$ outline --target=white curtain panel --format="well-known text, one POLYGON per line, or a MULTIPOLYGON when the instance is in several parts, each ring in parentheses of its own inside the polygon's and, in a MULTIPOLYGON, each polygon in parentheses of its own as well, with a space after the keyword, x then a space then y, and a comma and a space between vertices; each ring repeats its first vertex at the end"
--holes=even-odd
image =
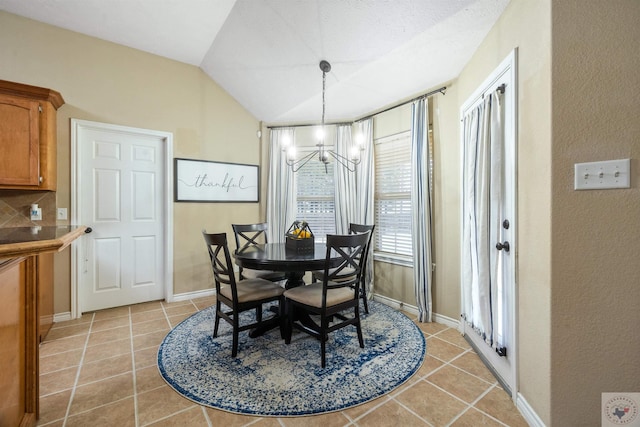
MULTIPOLYGON (((374 203, 374 193, 375 189, 374 185, 375 169, 373 135, 373 119, 369 118, 356 124, 356 135, 362 135, 364 150, 360 153, 361 161, 355 172, 356 186, 356 194, 355 201, 356 205, 354 218, 351 222, 364 225, 373 225, 375 220, 374 203)), ((365 273, 367 284, 367 296, 370 300, 374 291, 373 246, 370 246, 369 253, 365 273)))
POLYGON ((295 128, 279 128, 270 130, 269 163, 266 216, 268 224, 267 237, 271 243, 285 242, 284 234, 296 218, 296 184, 295 175, 286 163, 286 154, 282 149, 284 140, 288 138, 290 144, 295 145, 295 128))
POLYGON ((494 327, 496 311, 501 306, 498 296, 499 253, 495 248, 495 242, 499 241, 501 229, 500 220, 502 216, 500 209, 503 191, 502 184, 503 147, 502 138, 503 130, 500 93, 496 92, 487 96, 463 118, 464 133, 463 180, 463 226, 462 293, 463 307, 462 318, 490 345, 494 347, 502 346, 501 332, 494 327))
POLYGON ((432 298, 431 294, 432 276, 432 248, 431 233, 432 211, 431 207, 429 166, 430 150, 428 139, 428 105, 426 99, 423 98, 412 103, 411 155, 412 177, 411 199, 412 205, 412 233, 415 291, 419 314, 418 321, 423 322, 432 322, 432 298))
MULTIPOLYGON (((334 171, 334 180, 335 190, 334 195, 336 226, 336 234, 349 234, 349 222, 355 222, 357 205, 356 182, 354 172, 351 172, 338 161, 334 159, 335 164, 334 171)), ((338 125, 336 131, 336 145, 335 150, 338 155, 348 159, 350 158, 349 148, 352 146, 352 125, 338 125)))

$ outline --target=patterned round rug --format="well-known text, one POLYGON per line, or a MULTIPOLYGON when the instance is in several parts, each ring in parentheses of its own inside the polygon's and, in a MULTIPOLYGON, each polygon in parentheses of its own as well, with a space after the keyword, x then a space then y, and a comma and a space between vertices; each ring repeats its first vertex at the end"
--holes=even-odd
MULTIPOLYGON (((158 365, 161 375, 172 388, 185 397, 199 404, 235 413, 277 417, 312 415, 336 411, 367 402, 393 390, 411 377, 423 363, 426 347, 424 336, 418 327, 403 314, 383 304, 371 301, 369 305, 370 314, 361 314, 365 348, 359 348, 355 327, 348 326, 330 334, 327 344, 327 368, 320 367, 320 341, 295 329, 290 346, 285 344, 277 328, 260 337, 251 339, 246 331, 240 333, 238 358, 231 358, 231 328, 224 320, 220 321, 219 333, 216 339, 212 338, 215 307, 209 307, 191 316, 178 325, 164 338, 158 353, 158 365)), ((254 316, 251 311, 242 316, 254 316)))

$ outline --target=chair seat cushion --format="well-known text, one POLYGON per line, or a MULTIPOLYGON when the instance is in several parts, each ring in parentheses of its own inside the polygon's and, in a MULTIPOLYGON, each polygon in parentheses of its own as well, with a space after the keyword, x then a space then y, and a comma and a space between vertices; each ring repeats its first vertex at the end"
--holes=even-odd
MULTIPOLYGON (((247 279, 237 282, 238 303, 241 303, 274 297, 284 294, 284 288, 275 283, 262 279, 257 279, 247 279)), ((220 293, 227 298, 232 299, 232 292, 230 286, 225 286, 220 289, 220 293)))
POLYGON ((261 270, 243 269, 242 274, 245 279, 249 279, 260 278, 273 281, 276 280, 284 280, 285 276, 284 272, 273 271, 269 270, 261 270))
MULTIPOLYGON (((296 287, 288 290, 284 293, 285 297, 300 303, 317 308, 322 308, 322 291, 323 287, 322 283, 317 282, 309 285, 296 287)), ((328 289, 327 294, 327 305, 328 307, 354 299, 354 291, 347 287, 341 287, 343 288, 328 289)))

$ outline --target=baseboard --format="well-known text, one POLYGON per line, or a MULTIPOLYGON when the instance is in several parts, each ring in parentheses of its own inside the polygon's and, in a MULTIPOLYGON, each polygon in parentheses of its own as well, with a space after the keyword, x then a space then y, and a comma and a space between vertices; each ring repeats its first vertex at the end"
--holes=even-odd
MULTIPOLYGON (((373 300, 382 303, 391 307, 397 310, 401 310, 409 313, 418 317, 419 311, 417 307, 388 297, 377 294, 373 294, 373 300)), ((446 316, 435 313, 433 313, 432 318, 434 322, 438 323, 443 324, 452 328, 459 329, 459 321, 446 316)))
POLYGON ((71 312, 63 312, 65 313, 60 313, 54 314, 53 318, 53 322, 55 323, 67 321, 72 320, 71 312))
POLYGON ((525 420, 529 425, 531 427, 547 427, 544 423, 533 409, 522 395, 518 392, 516 400, 516 406, 522 415, 525 420))
POLYGON ((215 296, 215 289, 208 289, 178 294, 174 294, 171 302, 188 301, 186 300, 201 298, 206 297, 215 296))

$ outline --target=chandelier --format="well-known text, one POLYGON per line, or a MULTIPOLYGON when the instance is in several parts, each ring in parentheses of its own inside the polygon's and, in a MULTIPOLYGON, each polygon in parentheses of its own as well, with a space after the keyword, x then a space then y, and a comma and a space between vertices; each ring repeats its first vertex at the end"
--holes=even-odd
POLYGON ((349 150, 349 157, 346 157, 328 148, 325 144, 326 133, 325 128, 325 101, 326 75, 331 69, 331 65, 327 60, 322 60, 319 64, 322 74, 322 114, 321 123, 316 133, 318 141, 316 145, 317 149, 296 160, 296 149, 289 140, 283 141, 283 149, 286 153, 286 162, 291 168, 293 172, 297 172, 312 159, 317 156, 317 160, 324 164, 326 171, 331 159, 333 159, 349 171, 354 172, 361 159, 361 153, 364 149, 363 139, 361 135, 358 135, 356 145, 349 150))

